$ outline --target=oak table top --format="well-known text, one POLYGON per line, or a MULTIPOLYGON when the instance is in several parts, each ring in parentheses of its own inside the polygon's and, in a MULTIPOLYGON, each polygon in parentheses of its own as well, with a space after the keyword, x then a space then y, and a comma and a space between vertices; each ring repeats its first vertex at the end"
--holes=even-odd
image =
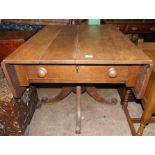
POLYGON ((16 50, 4 60, 5 63, 26 64, 31 64, 29 63, 36 64, 151 64, 152 60, 129 40, 129 39, 118 30, 110 25, 91 26, 83 25, 77 26, 72 25, 68 26, 47 26, 41 30, 24 44, 16 50))

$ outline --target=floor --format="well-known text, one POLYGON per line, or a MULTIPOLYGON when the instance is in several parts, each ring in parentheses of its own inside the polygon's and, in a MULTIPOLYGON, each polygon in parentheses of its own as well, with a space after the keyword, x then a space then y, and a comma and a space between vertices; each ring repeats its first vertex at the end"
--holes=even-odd
MULTIPOLYGON (((101 104, 97 102, 93 99, 86 93, 82 94, 82 131, 80 136, 127 136, 131 135, 131 133, 125 116, 120 104, 120 99, 118 93, 116 89, 98 89, 98 92, 108 100, 110 101, 114 97, 117 101, 117 105, 109 105, 101 104)), ((75 101, 76 97, 74 93, 71 94, 61 101, 57 103, 44 103, 41 108, 37 109, 27 130, 25 134, 32 136, 79 136, 75 133, 76 111, 76 103, 75 101)), ((38 93, 40 98, 48 96, 50 98, 56 95, 61 89, 55 88, 54 89, 48 88, 39 88, 38 93)), ((140 116, 142 112, 141 106, 132 101, 129 105, 129 109, 133 116, 140 116)), ((155 135, 155 124, 151 124, 145 128, 144 135, 155 135)), ((135 126, 138 127, 138 125, 135 126)))

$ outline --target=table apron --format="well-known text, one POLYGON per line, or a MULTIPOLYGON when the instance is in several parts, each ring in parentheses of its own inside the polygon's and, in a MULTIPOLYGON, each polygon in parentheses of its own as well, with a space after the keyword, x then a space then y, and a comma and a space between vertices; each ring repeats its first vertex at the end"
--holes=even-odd
POLYGON ((140 69, 140 66, 136 65, 135 66, 131 65, 132 66, 122 65, 16 65, 14 66, 16 71, 17 77, 21 86, 27 86, 31 83, 124 83, 128 86, 132 87, 135 85, 137 76, 140 69), (41 68, 43 72, 45 68, 45 75, 42 76, 44 77, 40 77, 38 73, 41 68), (115 71, 116 73, 117 74, 111 77, 110 73, 111 69, 115 71))

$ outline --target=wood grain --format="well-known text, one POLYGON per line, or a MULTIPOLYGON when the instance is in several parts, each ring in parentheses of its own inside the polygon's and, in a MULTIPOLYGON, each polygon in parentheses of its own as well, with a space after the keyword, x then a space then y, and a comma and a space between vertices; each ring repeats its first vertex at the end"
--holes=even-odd
POLYGON ((22 64, 23 63, 39 63, 39 61, 45 50, 49 47, 52 42, 56 37, 60 31, 61 27, 53 26, 52 27, 48 26, 41 30, 35 35, 31 38, 23 45, 21 46, 5 59, 4 62, 20 63, 22 64))
POLYGON ((112 26, 107 25, 101 26, 89 26, 85 25, 77 26, 47 26, 33 37, 29 40, 22 46, 19 48, 12 54, 4 60, 5 63, 28 64, 26 63, 47 64, 76 64, 119 64, 148 64, 152 63, 151 59, 142 52, 142 50, 137 47, 119 31, 112 26))

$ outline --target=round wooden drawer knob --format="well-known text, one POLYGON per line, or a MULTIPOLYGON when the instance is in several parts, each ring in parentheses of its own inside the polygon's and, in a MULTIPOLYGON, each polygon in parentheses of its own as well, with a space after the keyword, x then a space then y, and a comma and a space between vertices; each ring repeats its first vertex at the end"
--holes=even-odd
POLYGON ((139 28, 135 27, 130 28, 134 31, 135 31, 139 28))
POLYGON ((38 75, 40 78, 44 78, 46 76, 47 72, 48 71, 44 68, 39 68, 38 71, 38 75))
POLYGON ((150 27, 151 32, 152 31, 155 31, 155 27, 150 27))
POLYGON ((113 78, 117 76, 117 72, 115 68, 110 68, 108 71, 109 77, 113 78))

